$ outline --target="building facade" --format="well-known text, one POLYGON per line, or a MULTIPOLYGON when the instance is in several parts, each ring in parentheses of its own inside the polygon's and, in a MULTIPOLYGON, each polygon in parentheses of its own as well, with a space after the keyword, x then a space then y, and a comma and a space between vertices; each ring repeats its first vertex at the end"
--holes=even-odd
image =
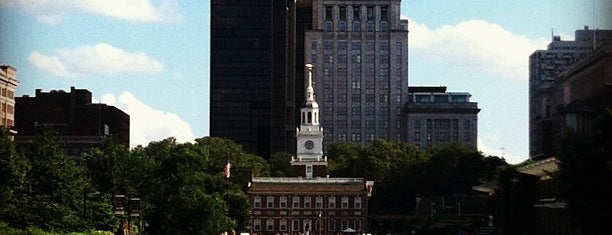
POLYGON ((409 96, 404 108, 405 132, 403 136, 405 142, 411 143, 419 147, 428 148, 442 143, 455 142, 462 143, 475 149, 477 148, 477 138, 478 114, 480 110, 477 106, 477 102, 470 102, 471 95, 466 92, 446 92, 446 87, 409 87, 409 96))
POLYGON ((312 29, 306 31, 304 42, 304 60, 314 65, 315 80, 315 94, 319 97, 321 111, 321 121, 325 137, 325 144, 336 141, 350 141, 356 144, 368 144, 377 139, 400 141, 401 109, 407 97, 408 83, 408 20, 400 20, 400 0, 372 1, 358 0, 352 1, 312 0, 312 29))
POLYGON ((296 114, 294 57, 295 59, 295 1, 211 0, 211 9, 210 104, 210 135, 216 137, 225 137, 243 146, 244 150, 266 158, 277 152, 289 152, 295 145, 295 126, 296 114))
POLYGON ((609 44, 612 40, 612 30, 593 30, 586 27, 582 30, 575 30, 575 39, 572 41, 562 41, 559 36, 554 36, 551 42, 546 50, 538 50, 531 54, 529 58, 529 139, 530 157, 545 156, 549 156, 553 153, 555 133, 553 119, 553 113, 557 107, 555 107, 554 94, 559 85, 558 76, 571 66, 593 52, 598 47, 604 44, 609 44))
POLYGON ((65 143, 65 151, 67 155, 75 159, 80 159, 81 153, 95 147, 99 147, 106 137, 115 136, 120 143, 129 148, 130 124, 129 115, 115 107, 91 102, 92 93, 87 90, 71 88, 70 93, 62 90, 53 90, 47 93, 37 89, 34 98, 27 95, 16 98, 15 119, 16 117, 15 128, 18 132, 15 141, 19 149, 24 150, 44 129, 49 128, 57 132, 65 143))
POLYGON ((0 122, 0 127, 6 127, 11 135, 16 135, 16 130, 14 129, 15 121, 15 93, 16 89, 19 84, 16 74, 16 68, 6 65, 1 65, 0 68, 0 113, 1 117, 0 122))

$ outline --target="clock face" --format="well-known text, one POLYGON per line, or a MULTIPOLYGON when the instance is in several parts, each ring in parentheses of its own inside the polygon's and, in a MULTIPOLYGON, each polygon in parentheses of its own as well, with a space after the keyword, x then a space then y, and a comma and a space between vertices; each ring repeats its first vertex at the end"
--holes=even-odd
POLYGON ((314 148, 314 142, 310 140, 306 141, 304 145, 306 149, 310 150, 314 148))

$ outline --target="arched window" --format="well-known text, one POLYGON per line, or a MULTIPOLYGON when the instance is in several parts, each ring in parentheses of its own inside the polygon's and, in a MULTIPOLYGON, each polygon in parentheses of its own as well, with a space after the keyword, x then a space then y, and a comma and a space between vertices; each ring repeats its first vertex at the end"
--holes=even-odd
POLYGON ((309 124, 312 123, 312 113, 310 112, 308 112, 308 122, 309 124))

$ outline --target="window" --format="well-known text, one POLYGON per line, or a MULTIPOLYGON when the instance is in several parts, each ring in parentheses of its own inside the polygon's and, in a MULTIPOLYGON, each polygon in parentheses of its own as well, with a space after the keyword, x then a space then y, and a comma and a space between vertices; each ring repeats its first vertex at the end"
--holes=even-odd
MULTIPOLYGON (((311 197, 308 196, 304 198, 304 208, 311 208, 311 197)), ((312 171, 312 166, 310 166, 310 167, 312 171)), ((308 166, 307 167, 308 169, 308 166)))
POLYGON ((344 196, 343 198, 342 196, 341 203, 341 208, 345 209, 348 208, 348 197, 344 196))
POLYGON ((357 142, 361 141, 361 134, 359 133, 352 133, 351 138, 351 140, 357 142))
POLYGON ((414 140, 416 141, 420 141, 421 140, 421 136, 419 131, 417 131, 415 132, 415 136, 414 140))
POLYGON ((333 232, 331 231, 335 231, 335 220, 331 219, 328 222, 328 231, 333 232))
MULTIPOLYGON (((306 177, 310 178, 311 176, 312 178, 313 171, 313 167, 311 165, 307 165, 309 166, 306 166, 306 177)), ((310 206, 310 199, 309 197, 305 199, 305 202, 305 203, 308 203, 307 206, 308 209, 310 206), (309 201, 307 202, 306 201, 307 199, 309 201)))
POLYGON ((375 95, 373 94, 366 94, 366 102, 372 103, 370 102, 375 102, 375 95))
POLYGON ((382 6, 381 9, 381 21, 387 21, 388 19, 388 13, 387 8, 386 6, 382 6))
POLYGON ((361 50, 361 42, 352 42, 351 44, 352 50, 361 50))
POLYGON ((360 81, 352 81, 351 83, 351 87, 354 89, 359 89, 361 88, 360 81))
POLYGON ((267 208, 274 208, 274 197, 272 196, 268 196, 266 199, 267 204, 267 208))
POLYGON ((352 55, 352 62, 355 63, 361 63, 361 55, 352 55))
POLYGON ((354 208, 359 209, 361 209, 361 197, 355 197, 354 202, 354 208))
POLYGON ((253 222, 253 227, 254 231, 260 231, 261 229, 261 220, 259 219, 255 219, 253 222))
POLYGON ((109 125, 105 124, 104 125, 104 135, 109 136, 110 134, 110 129, 109 125))
POLYGON ((336 198, 332 196, 333 197, 329 197, 328 202, 328 208, 336 208, 336 198))
POLYGON ((323 197, 319 196, 317 196, 316 199, 316 208, 322 208, 323 201, 323 197))
POLYGON ((300 206, 300 198, 298 196, 294 196, 292 200, 293 202, 293 208, 299 208, 300 206))
POLYGON ((286 219, 282 219, 279 224, 280 229, 278 230, 283 231, 287 231, 287 221, 286 219))
POLYGON ((293 219, 293 224, 292 228, 293 226, 292 230, 295 231, 299 231, 299 225, 300 227, 299 220, 295 219, 294 221, 293 219))
POLYGON ((261 197, 257 196, 255 196, 254 199, 254 208, 261 208, 261 197))
POLYGON ((270 219, 269 218, 266 222, 266 230, 269 231, 273 231, 274 229, 274 220, 270 219))
POLYGON ((373 21, 374 19, 374 8, 372 6, 368 6, 367 9, 367 21, 373 21))
POLYGON ((287 197, 285 196, 281 196, 279 201, 280 207, 281 208, 286 208, 287 206, 287 197))
POLYGON ((346 21, 346 14, 347 16, 346 6, 340 6, 339 9, 339 19, 342 21, 346 21))
POLYGON ((325 20, 328 21, 332 21, 333 17, 332 12, 332 6, 325 6, 325 20))
POLYGON ((354 6, 353 9, 353 20, 355 21, 359 21, 360 19, 360 7, 358 6, 354 6))
POLYGON ((341 229, 343 230, 347 229, 349 225, 349 221, 347 220, 342 220, 341 225, 341 229))

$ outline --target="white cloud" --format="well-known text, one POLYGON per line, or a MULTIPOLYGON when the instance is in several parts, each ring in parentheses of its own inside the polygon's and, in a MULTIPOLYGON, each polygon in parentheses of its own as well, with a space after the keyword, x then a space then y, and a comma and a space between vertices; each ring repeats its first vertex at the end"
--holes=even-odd
POLYGON ((57 50, 55 55, 49 56, 35 51, 31 53, 28 59, 31 64, 37 68, 51 73, 58 76, 68 77, 72 77, 88 75, 111 75, 119 73, 161 73, 164 69, 164 65, 159 61, 151 58, 146 54, 142 52, 127 52, 121 49, 105 43, 99 43, 92 46, 83 46, 72 49, 64 50, 66 49, 57 50))
POLYGON ((124 91, 117 97, 113 94, 104 94, 101 98, 101 103, 115 106, 130 115, 130 144, 132 148, 138 145, 146 146, 152 141, 158 141, 170 137, 175 137, 178 142, 191 142, 196 139, 192 132, 189 123, 182 119, 176 114, 155 109, 139 100, 132 94, 128 91, 124 91))
POLYGON ((441 61, 442 63, 473 67, 481 69, 494 76, 512 80, 527 81, 528 75, 528 57, 534 51, 545 47, 546 39, 534 40, 521 35, 517 35, 505 29, 499 25, 480 20, 470 20, 461 22, 455 25, 445 25, 435 29, 431 29, 417 22, 412 21, 409 26, 409 37, 410 49, 430 59, 441 61))
POLYGON ((67 14, 72 11, 81 11, 133 22, 165 22, 181 20, 183 16, 178 9, 178 4, 173 0, 163 0, 158 4, 154 4, 149 0, 2 0, 0 6, 6 6, 20 9, 33 15, 38 19, 44 22, 54 24, 60 23, 67 14))
POLYGON ((486 144, 482 138, 478 137, 477 140, 477 144, 478 150, 482 152, 485 156, 495 156, 504 158, 508 163, 513 164, 517 164, 522 162, 526 160, 527 158, 512 154, 513 153, 508 153, 502 148, 497 149, 490 146, 486 144))

